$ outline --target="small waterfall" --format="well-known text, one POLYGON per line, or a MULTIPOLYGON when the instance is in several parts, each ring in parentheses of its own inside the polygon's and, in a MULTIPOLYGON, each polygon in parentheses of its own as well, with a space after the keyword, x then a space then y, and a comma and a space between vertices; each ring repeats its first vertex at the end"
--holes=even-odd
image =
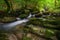
POLYGON ((27 18, 30 18, 36 16, 34 15, 36 14, 32 15, 31 12, 27 18))
POLYGON ((25 23, 29 21, 29 18, 33 17, 32 16, 30 13, 28 17, 26 18, 28 19, 24 19, 13 22, 12 23, 0 24, 0 30, 7 30, 5 31, 10 30, 14 27, 15 27, 20 24, 25 23))

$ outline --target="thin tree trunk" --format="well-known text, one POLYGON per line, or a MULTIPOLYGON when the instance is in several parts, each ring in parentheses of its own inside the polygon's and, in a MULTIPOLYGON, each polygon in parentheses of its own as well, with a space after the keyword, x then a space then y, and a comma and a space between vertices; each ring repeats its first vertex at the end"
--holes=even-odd
POLYGON ((8 1, 9 0, 4 0, 7 6, 7 12, 11 11, 10 10, 10 5, 8 1))

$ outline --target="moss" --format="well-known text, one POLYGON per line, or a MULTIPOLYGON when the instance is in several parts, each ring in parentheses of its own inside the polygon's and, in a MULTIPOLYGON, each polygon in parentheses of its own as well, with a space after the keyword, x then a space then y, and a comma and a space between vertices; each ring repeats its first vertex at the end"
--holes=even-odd
POLYGON ((33 40, 31 38, 27 37, 23 37, 23 40, 33 40))

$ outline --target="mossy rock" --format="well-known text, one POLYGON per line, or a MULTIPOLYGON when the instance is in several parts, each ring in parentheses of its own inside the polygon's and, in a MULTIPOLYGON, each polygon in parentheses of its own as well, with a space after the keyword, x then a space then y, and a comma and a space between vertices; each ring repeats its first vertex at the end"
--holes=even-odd
POLYGON ((0 18, 0 22, 2 22, 6 23, 11 22, 16 20, 15 17, 3 17, 5 18, 0 18))

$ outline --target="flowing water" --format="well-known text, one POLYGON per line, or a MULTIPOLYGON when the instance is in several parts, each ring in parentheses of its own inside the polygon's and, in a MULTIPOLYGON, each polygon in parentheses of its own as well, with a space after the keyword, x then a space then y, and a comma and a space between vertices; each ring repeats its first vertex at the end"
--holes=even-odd
POLYGON ((5 31, 10 30, 14 27, 15 27, 20 24, 25 23, 29 21, 29 17, 30 19, 32 15, 30 13, 28 17, 26 18, 28 19, 24 19, 13 22, 12 23, 0 24, 0 30, 7 30, 5 31))
POLYGON ((2 25, 4 26, 2 27, 6 30, 7 29, 8 30, 13 28, 14 27, 15 27, 20 24, 25 23, 29 21, 28 19, 23 19, 25 20, 21 20, 14 22, 2 25))

